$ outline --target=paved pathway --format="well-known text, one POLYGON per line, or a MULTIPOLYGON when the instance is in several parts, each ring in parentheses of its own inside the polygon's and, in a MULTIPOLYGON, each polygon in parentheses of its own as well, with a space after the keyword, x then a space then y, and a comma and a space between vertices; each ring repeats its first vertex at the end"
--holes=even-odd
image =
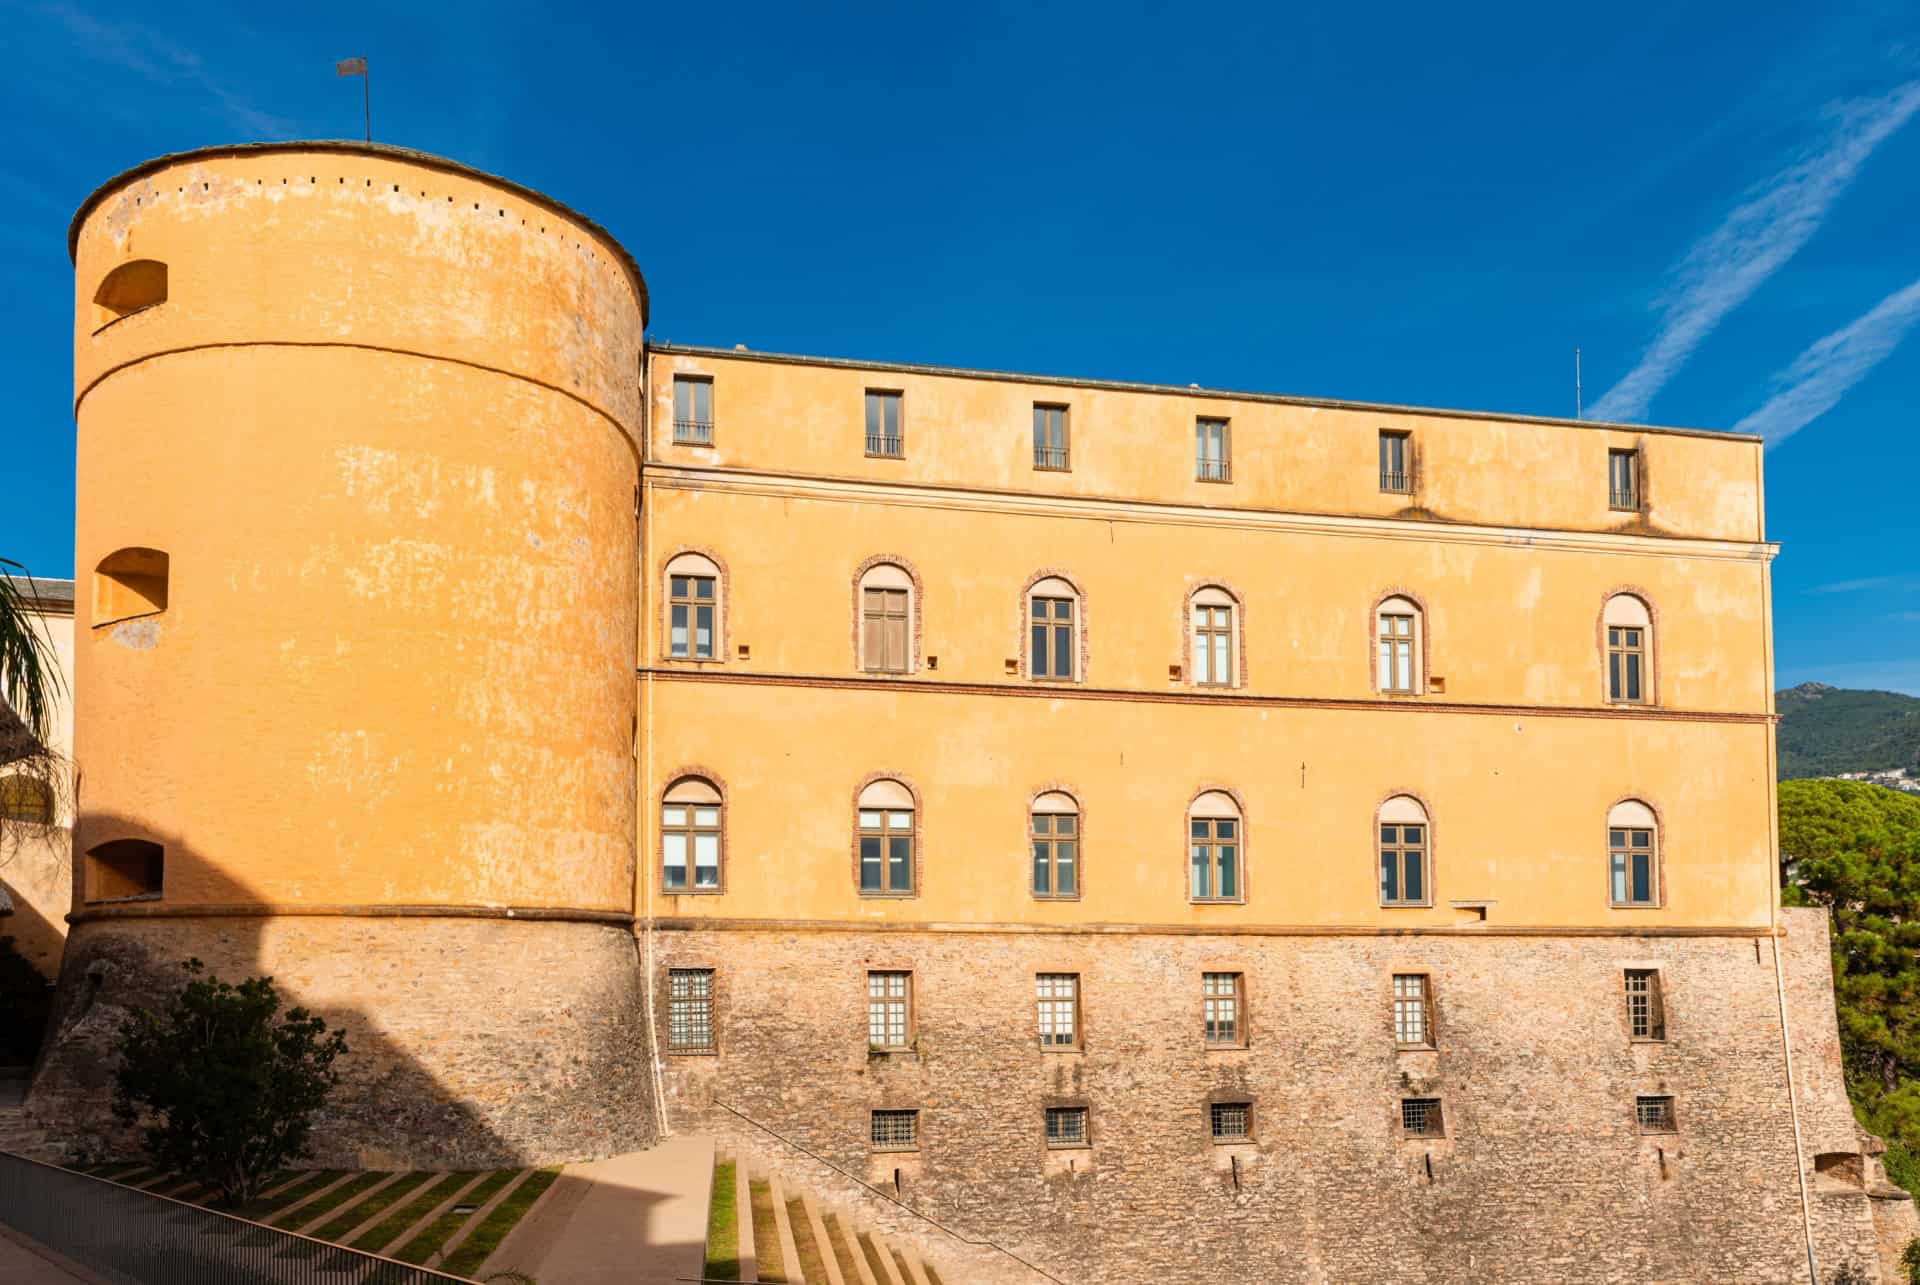
POLYGON ((0 1225, 0 1285, 72 1285, 76 1282, 84 1282, 88 1285, 103 1285, 100 1278, 73 1264, 46 1255, 51 1253, 7 1226, 0 1225))
POLYGON ((679 1135, 651 1149, 590 1163, 570 1165, 474 1275, 478 1279, 510 1269, 540 1280, 579 1285, 671 1285, 680 1278, 697 1278, 702 1274, 714 1151, 712 1138, 679 1135))

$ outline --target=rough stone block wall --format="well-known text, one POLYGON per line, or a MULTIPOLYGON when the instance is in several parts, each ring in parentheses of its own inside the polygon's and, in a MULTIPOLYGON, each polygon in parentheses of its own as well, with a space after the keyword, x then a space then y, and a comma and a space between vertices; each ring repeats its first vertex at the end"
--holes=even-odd
MULTIPOLYGON (((846 1172, 899 1198, 969 1238, 989 1238, 1061 1278, 1079 1281, 1807 1281, 1808 1272, 1771 941, 1764 937, 1317 936, 732 930, 661 931, 657 987, 674 966, 716 967, 717 1055, 668 1057, 668 1096, 675 1129, 709 1129, 746 1148, 769 1152, 768 1131, 846 1172), (912 1053, 868 1052, 863 974, 871 967, 913 970, 918 1039, 912 1053), (1203 971, 1244 973, 1252 1037, 1244 1052, 1202 1047, 1200 985, 1203 971), (1035 973, 1080 974, 1084 1050, 1042 1052, 1035 1036, 1035 973), (1390 1030, 1391 975, 1415 970, 1433 977, 1438 1050, 1397 1052, 1390 1030), (1653 1045, 1628 1039, 1622 971, 1658 967, 1667 993, 1667 1040, 1653 1045), (920 1110, 922 1149, 907 1155, 869 1153, 867 1112, 879 1106, 920 1110), (1090 1107, 1091 1148, 1049 1152, 1043 1141, 1043 1107, 1064 1101, 1090 1107), (1223 1094, 1253 1102, 1253 1141, 1215 1145, 1205 1106, 1223 1094), (1442 1099, 1445 1137, 1402 1138, 1398 1100, 1407 1095, 1442 1099), (1645 1135, 1634 1119, 1637 1094, 1672 1094, 1679 1131, 1645 1135)), ((1883 1280, 1868 1194, 1855 1189, 1816 1195, 1821 1285, 1844 1265, 1883 1280)), ((1833 1021, 1824 930, 1796 916, 1785 939, 1798 1025, 1833 1021)), ((1836 1077, 1808 1075, 1803 1113, 1823 1138, 1851 1121, 1836 1077)), ((914 1221, 896 1208, 888 1227, 914 1221)))
POLYGON ((624 925, 475 918, 311 916, 120 920, 79 924, 69 944, 50 1039, 26 1102, 28 1117, 71 1157, 138 1155, 138 1142, 109 1115, 116 1032, 129 1011, 159 1005, 184 980, 178 962, 194 955, 225 981, 271 974, 288 1006, 303 1004, 347 1033, 343 1082, 314 1128, 315 1164, 338 1167, 469 1168, 593 1158, 643 1148, 658 1139, 633 934, 624 925))

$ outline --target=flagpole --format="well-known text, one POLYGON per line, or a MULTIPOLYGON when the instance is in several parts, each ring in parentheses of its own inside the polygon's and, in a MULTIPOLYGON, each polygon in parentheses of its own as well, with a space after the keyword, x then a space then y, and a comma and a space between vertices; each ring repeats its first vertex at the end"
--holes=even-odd
POLYGON ((367 68, 366 58, 363 54, 362 58, 363 94, 363 107, 365 122, 365 140, 370 144, 371 140, 370 117, 370 72, 367 68))

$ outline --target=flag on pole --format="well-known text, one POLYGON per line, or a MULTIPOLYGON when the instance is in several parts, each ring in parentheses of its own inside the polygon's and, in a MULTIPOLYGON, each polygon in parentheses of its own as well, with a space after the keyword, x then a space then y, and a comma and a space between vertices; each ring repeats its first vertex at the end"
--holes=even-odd
POLYGON ((366 59, 361 56, 335 62, 337 78, 354 75, 367 75, 366 59))

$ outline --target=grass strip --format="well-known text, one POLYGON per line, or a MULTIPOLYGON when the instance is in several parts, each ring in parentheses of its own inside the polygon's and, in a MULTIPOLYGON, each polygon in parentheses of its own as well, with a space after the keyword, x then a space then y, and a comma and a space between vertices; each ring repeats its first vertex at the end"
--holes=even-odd
POLYGON ((388 1176, 380 1171, 366 1171, 289 1214, 285 1212, 264 1220, 270 1225, 281 1226, 294 1230, 312 1223, 354 1196, 388 1176), (281 1219, 291 1216, 291 1224, 282 1224, 281 1219))
POLYGON ((441 1270, 456 1276, 470 1276, 486 1259, 537 1199, 559 1175, 559 1166, 540 1169, 518 1186, 460 1246, 456 1252, 441 1266, 441 1270))
POLYGON ((930 1285, 943 1285, 941 1278, 931 1263, 923 1259, 921 1265, 930 1285))
POLYGON ((478 1175, 479 1171, 450 1173, 444 1180, 427 1187, 415 1188, 412 1197, 392 1210, 388 1217, 353 1242, 353 1247, 371 1252, 377 1252, 438 1204, 478 1175))
POLYGON ((461 1200, 460 1206, 450 1210, 394 1252, 391 1256, 409 1264, 423 1264, 495 1193, 518 1173, 518 1169, 504 1169, 495 1172, 461 1200), (475 1208, 459 1213, 459 1208, 469 1205, 475 1208))
POLYGON ((870 1270, 876 1282, 885 1283, 891 1280, 883 1264, 879 1248, 873 1242, 870 1235, 866 1233, 860 1233, 857 1238, 861 1249, 868 1262, 870 1270))
POLYGON ((803 1280, 825 1282, 829 1279, 822 1256, 823 1248, 815 1242, 803 1200, 797 1196, 787 1200, 787 1210, 803 1280))
POLYGON ((909 1267, 904 1256, 897 1248, 892 1251, 892 1257, 898 1269, 900 1279, 905 1282, 913 1283, 915 1278, 909 1267))
POLYGON ((786 1282, 788 1278, 786 1274, 770 1186, 767 1181, 752 1181, 749 1185, 749 1195, 759 1276, 760 1281, 786 1282))
POLYGON ((854 1260, 859 1252, 853 1241, 853 1236, 843 1219, 823 1209, 821 1219, 836 1259, 839 1263, 843 1280, 850 1285, 855 1285, 859 1280, 858 1269, 854 1260))
POLYGON ((349 1232, 370 1218, 391 1207, 393 1203, 417 1191, 421 1183, 430 1180, 434 1175, 427 1172, 415 1172, 394 1182, 343 1212, 310 1234, 322 1240, 338 1242, 349 1232))
POLYGON ((738 1212, 735 1191, 735 1161, 722 1161, 715 1164, 707 1236, 707 1255, 702 1275, 713 1280, 739 1280, 740 1266, 738 1251, 738 1212))
POLYGON ((299 1199, 306 1194, 342 1176, 344 1171, 330 1170, 316 1170, 293 1186, 278 1190, 270 1196, 264 1194, 234 1209, 221 1211, 254 1221, 266 1221, 269 1215, 299 1199))

